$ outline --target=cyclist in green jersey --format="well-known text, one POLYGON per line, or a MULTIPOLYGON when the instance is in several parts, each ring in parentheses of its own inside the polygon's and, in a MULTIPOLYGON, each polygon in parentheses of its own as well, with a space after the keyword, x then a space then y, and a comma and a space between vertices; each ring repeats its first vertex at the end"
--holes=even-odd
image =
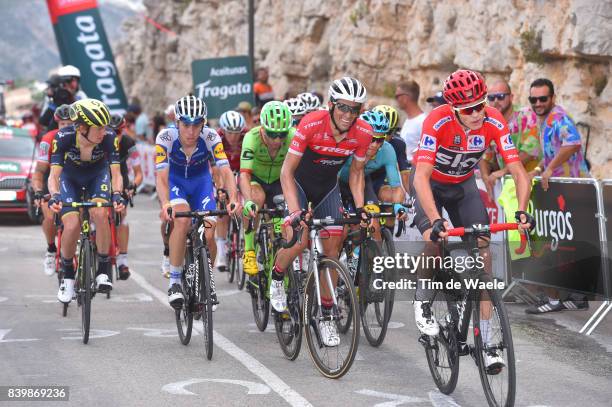
MULTIPOLYGON (((255 217, 258 209, 265 203, 268 207, 273 207, 273 197, 282 194, 282 190, 280 182, 280 171, 295 131, 292 125, 292 116, 288 107, 280 101, 270 101, 263 106, 260 116, 261 126, 254 127, 245 135, 242 146, 240 162, 240 190, 245 202, 243 212, 246 224, 248 217, 255 217)), ((245 231, 245 251, 243 256, 244 272, 252 276, 258 273, 254 244, 254 230, 247 233, 245 231)))

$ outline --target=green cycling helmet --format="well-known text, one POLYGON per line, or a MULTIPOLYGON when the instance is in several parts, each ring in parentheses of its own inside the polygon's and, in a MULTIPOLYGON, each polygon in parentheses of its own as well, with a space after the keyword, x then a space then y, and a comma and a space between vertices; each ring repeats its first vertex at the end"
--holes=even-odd
POLYGON ((287 132, 292 126, 292 115, 288 107, 283 103, 279 101, 269 101, 262 108, 260 116, 260 120, 261 124, 267 132, 287 132))

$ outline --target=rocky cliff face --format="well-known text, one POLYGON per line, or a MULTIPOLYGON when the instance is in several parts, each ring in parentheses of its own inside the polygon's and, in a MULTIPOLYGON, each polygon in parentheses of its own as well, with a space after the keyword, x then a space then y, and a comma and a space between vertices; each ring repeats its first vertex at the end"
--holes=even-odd
MULTIPOLYGON (((488 79, 503 77, 509 80, 518 103, 527 105, 528 83, 539 77, 549 77, 556 86, 557 102, 567 108, 577 121, 591 126, 588 156, 594 166, 594 174, 603 177, 612 177, 612 163, 609 145, 612 140, 612 85, 609 80, 612 57, 612 0, 559 0, 554 2, 526 0, 472 0, 468 2, 433 0, 340 0, 336 1, 258 0, 256 4, 256 64, 268 67, 277 96, 313 88, 325 94, 330 80, 348 73, 364 81, 371 96, 376 102, 393 103, 394 84, 401 79, 415 79, 421 86, 423 99, 436 89, 452 70, 463 67, 482 71, 488 79)), ((147 15, 175 32, 176 36, 163 32, 139 19, 128 22, 128 40, 121 45, 117 59, 123 81, 130 96, 138 96, 152 110, 159 110, 192 88, 190 66, 192 59, 247 54, 247 0, 144 0, 147 15)), ((580 127, 585 136, 587 127, 580 127)))

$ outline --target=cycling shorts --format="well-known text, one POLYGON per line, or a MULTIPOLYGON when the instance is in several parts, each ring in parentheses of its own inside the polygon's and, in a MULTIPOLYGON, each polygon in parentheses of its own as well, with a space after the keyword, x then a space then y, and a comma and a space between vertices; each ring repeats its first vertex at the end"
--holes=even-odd
MULTIPOLYGON (((378 192, 375 187, 375 185, 370 176, 365 176, 364 202, 365 204, 372 203, 378 203, 379 199, 377 193, 378 192)), ((347 210, 351 211, 355 211, 355 206, 352 193, 349 184, 341 181, 339 182, 343 205, 347 210)))
POLYGON ((212 180, 211 176, 195 178, 187 178, 175 176, 171 173, 169 175, 169 196, 171 205, 184 204, 188 204, 191 211, 216 210, 216 205, 212 180))
MULTIPOLYGON (((110 201, 111 195, 110 175, 109 171, 106 167, 104 170, 96 172, 90 175, 85 175, 86 172, 78 174, 70 174, 66 171, 62 171, 60 178, 60 191, 62 202, 80 202, 82 199, 82 189, 85 188, 85 191, 90 200, 97 200, 106 202, 110 201)), ((75 208, 63 205, 61 213, 62 217, 68 213, 73 212, 78 212, 80 208, 75 208)))
POLYGON ((274 196, 283 194, 282 188, 281 186, 280 179, 278 179, 272 183, 269 184, 264 182, 260 179, 252 174, 251 175, 251 185, 259 185, 264 192, 266 197, 265 199, 265 203, 268 208, 274 208, 275 206, 273 200, 274 196))
MULTIPOLYGON (((329 216, 333 219, 341 219, 342 203, 340 188, 337 182, 336 184, 320 201, 313 209, 314 218, 324 218, 329 216)), ((299 182, 296 181, 299 202, 301 208, 306 209, 308 206, 308 201, 307 196, 299 182)), ((342 236, 343 226, 327 226, 325 229, 327 230, 330 236, 342 236)))

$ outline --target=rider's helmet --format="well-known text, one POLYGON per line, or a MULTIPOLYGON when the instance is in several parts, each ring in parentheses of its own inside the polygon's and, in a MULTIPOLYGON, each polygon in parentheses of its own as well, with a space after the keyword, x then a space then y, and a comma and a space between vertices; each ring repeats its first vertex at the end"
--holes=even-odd
POLYGON ((113 130, 118 131, 124 129, 127 124, 125 119, 123 115, 121 114, 112 114, 111 117, 109 125, 113 130))
POLYGON ((96 99, 90 98, 82 99, 75 102, 70 105, 70 119, 76 124, 83 124, 91 127, 103 127, 108 125, 110 121, 110 113, 108 107, 102 102, 96 99))
POLYGON ((354 78, 350 77, 345 77, 333 81, 328 91, 329 100, 333 103, 340 99, 346 100, 358 103, 364 103, 367 98, 367 93, 365 88, 361 82, 354 78))
POLYGON ((283 102, 277 101, 269 101, 262 108, 260 116, 260 123, 267 132, 276 132, 280 133, 289 131, 292 126, 292 115, 288 107, 283 102))
POLYGON ((181 97, 175 104, 175 110, 176 120, 179 120, 185 124, 190 125, 195 125, 206 121, 207 115, 207 108, 205 103, 199 98, 192 95, 181 97))
POLYGON ((301 93, 297 95, 297 99, 301 100, 305 105, 306 107, 307 112, 310 112, 316 110, 320 107, 321 103, 321 102, 317 96, 312 93, 308 92, 304 92, 306 93, 301 93))
POLYGON ((231 110, 223 113, 220 117, 219 124, 222 129, 227 132, 241 132, 246 125, 244 117, 240 113, 236 111, 231 110))
POLYGON ((70 105, 66 104, 64 104, 57 107, 54 113, 54 120, 57 122, 62 121, 66 121, 71 120, 70 115, 70 105))
POLYGON ((477 72, 469 70, 458 70, 453 73, 444 81, 443 94, 444 99, 452 106, 468 104, 479 101, 485 97, 487 92, 487 88, 483 76, 477 72))
POLYGON ((367 111, 361 114, 360 118, 370 124, 375 134, 374 137, 378 138, 387 134, 389 130, 389 121, 385 115, 385 114, 379 111, 375 111, 367 111))
POLYGON ((398 122, 398 118, 399 116, 397 110, 391 106, 387 105, 378 105, 373 108, 372 111, 376 111, 381 112, 385 115, 389 122, 389 126, 390 130, 392 130, 396 128, 398 122))
POLYGON ((292 98, 288 99, 283 102, 289 109, 292 115, 295 116, 300 116, 305 114, 309 111, 306 105, 303 100, 298 97, 299 98, 292 98))

